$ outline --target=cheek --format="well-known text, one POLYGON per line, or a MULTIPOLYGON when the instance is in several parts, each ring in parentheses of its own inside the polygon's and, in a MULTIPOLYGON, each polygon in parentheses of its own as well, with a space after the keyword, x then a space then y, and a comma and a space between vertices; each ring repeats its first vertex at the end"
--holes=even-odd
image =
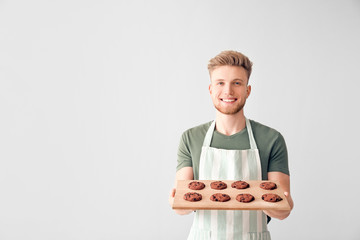
POLYGON ((210 95, 212 100, 215 101, 216 101, 217 98, 218 100, 217 93, 218 92, 212 91, 210 95))
POLYGON ((220 91, 216 89, 215 92, 214 90, 212 95, 215 97, 219 97, 221 95, 221 91, 220 91))

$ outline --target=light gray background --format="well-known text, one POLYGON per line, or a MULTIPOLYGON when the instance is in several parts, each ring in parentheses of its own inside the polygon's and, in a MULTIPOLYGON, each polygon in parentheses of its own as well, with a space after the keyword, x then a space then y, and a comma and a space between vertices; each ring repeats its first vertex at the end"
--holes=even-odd
POLYGON ((168 206, 168 195, 174 181, 178 145, 181 133, 189 128, 214 119, 214 111, 208 92, 209 81, 206 67, 208 60, 222 50, 233 49, 243 52, 255 63, 251 80, 252 92, 245 109, 246 116, 279 130, 286 139, 290 158, 291 184, 295 207, 290 217, 284 221, 274 220, 269 224, 273 239, 360 239, 358 170, 359 166, 359 83, 360 1, 333 1, 87 1, 83 0, 65 1, 4 1, 0 2, 0 240, 37 239, 186 239, 193 216, 176 216, 168 206))

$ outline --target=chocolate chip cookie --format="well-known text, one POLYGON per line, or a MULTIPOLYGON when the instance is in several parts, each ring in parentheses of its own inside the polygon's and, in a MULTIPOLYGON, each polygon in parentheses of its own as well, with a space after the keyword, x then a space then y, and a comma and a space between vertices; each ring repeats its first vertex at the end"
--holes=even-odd
POLYGON ((267 190, 272 190, 277 188, 277 185, 275 183, 271 182, 263 182, 260 184, 260 188, 267 190))
POLYGON ((225 189, 227 188, 227 184, 225 182, 219 181, 214 181, 216 182, 212 182, 210 185, 212 189, 220 190, 225 189))
POLYGON ((237 182, 233 182, 231 185, 232 188, 240 189, 244 189, 249 188, 249 184, 247 182, 243 181, 235 181, 237 182))
POLYGON ((192 181, 194 182, 191 182, 188 184, 188 188, 194 190, 200 190, 205 188, 205 184, 201 182, 196 181, 192 181))
POLYGON ((278 202, 282 200, 282 199, 279 195, 275 194, 263 194, 262 197, 263 200, 269 202, 278 202))
POLYGON ((237 201, 245 203, 248 203, 254 200, 255 199, 253 195, 249 194, 238 194, 236 198, 237 201))
POLYGON ((214 201, 223 202, 229 201, 231 199, 229 195, 220 193, 215 193, 217 194, 213 194, 210 198, 210 200, 214 201))
POLYGON ((185 200, 189 201, 194 202, 202 200, 202 195, 198 193, 194 192, 189 192, 184 195, 184 200, 185 200))

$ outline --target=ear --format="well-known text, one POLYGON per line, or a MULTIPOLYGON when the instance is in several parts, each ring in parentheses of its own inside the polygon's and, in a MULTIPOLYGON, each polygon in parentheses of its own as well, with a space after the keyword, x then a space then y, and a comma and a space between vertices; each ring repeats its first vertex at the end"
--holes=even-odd
POLYGON ((210 82, 209 87, 209 93, 212 94, 212 84, 210 82))
POLYGON ((245 98, 248 98, 251 92, 251 85, 248 85, 247 88, 247 97, 245 98))

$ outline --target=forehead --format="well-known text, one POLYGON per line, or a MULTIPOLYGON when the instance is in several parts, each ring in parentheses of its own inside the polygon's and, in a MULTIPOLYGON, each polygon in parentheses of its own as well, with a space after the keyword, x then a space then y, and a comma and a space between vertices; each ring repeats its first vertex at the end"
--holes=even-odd
POLYGON ((231 81, 237 79, 241 80, 246 81, 248 80, 248 76, 247 72, 243 67, 235 66, 231 66, 225 65, 227 66, 221 66, 216 68, 210 73, 210 77, 211 81, 222 80, 227 81, 231 81))

